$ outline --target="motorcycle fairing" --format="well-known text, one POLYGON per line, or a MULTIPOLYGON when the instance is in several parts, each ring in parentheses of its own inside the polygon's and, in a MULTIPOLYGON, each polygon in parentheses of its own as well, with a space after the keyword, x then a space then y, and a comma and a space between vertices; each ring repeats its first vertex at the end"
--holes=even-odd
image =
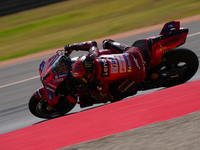
POLYGON ((181 45, 185 42, 188 33, 188 29, 186 28, 180 28, 178 29, 176 28, 180 26, 178 25, 173 25, 173 23, 179 24, 178 23, 174 21, 169 23, 168 23, 162 28, 164 28, 163 33, 165 33, 155 37, 151 37, 148 39, 147 40, 149 44, 149 48, 151 52, 151 58, 150 65, 148 66, 152 67, 155 65, 160 63, 162 59, 162 56, 167 52, 181 45), (174 31, 168 32, 171 26, 171 28, 176 27, 174 31), (167 26, 167 29, 165 29, 166 28, 165 26, 167 26))
POLYGON ((40 91, 42 91, 42 94, 44 98, 48 100, 49 105, 55 105, 58 101, 59 97, 55 95, 55 92, 59 84, 65 80, 68 76, 69 72, 64 63, 62 58, 63 56, 62 54, 58 53, 57 54, 53 56, 45 62, 44 61, 40 64, 39 71, 40 75, 40 79, 43 84, 43 87, 40 88, 40 91))
MULTIPOLYGON (((65 80, 68 76, 69 72, 64 63, 62 59, 62 54, 61 56, 58 52, 57 54, 53 56, 45 62, 43 61, 40 65, 39 71, 40 73, 40 77, 43 84, 46 87, 50 86, 50 88, 54 89, 54 93, 59 84, 65 80)), ((53 92, 53 90, 49 90, 52 92, 53 92)))
POLYGON ((43 60, 39 67, 40 80, 43 80, 41 79, 45 66, 46 62, 44 61, 43 60))
POLYGON ((170 30, 174 28, 177 30, 181 29, 180 28, 180 22, 178 21, 170 21, 172 22, 167 22, 163 27, 160 33, 160 35, 163 35, 168 33, 172 31, 170 30))

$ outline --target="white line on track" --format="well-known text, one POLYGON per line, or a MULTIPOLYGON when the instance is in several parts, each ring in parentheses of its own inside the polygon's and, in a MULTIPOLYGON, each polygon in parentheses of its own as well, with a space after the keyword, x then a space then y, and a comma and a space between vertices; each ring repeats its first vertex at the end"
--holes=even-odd
POLYGON ((194 36, 200 34, 200 32, 196 32, 198 33, 191 34, 186 37, 189 37, 194 36))
POLYGON ((0 86, 0 88, 2 88, 6 87, 20 83, 28 81, 34 79, 39 78, 39 76, 34 76, 36 77, 33 77, 26 79, 15 82, 8 84, 0 86))
MULTIPOLYGON (((36 77, 33 77, 26 79, 15 82, 8 84, 0 86, 0 89, 6 87, 20 83, 21 83, 34 79, 39 78, 39 76, 34 76, 36 77)), ((190 37, 200 34, 200 32, 196 32, 196 33, 191 34, 186 37, 190 37)))

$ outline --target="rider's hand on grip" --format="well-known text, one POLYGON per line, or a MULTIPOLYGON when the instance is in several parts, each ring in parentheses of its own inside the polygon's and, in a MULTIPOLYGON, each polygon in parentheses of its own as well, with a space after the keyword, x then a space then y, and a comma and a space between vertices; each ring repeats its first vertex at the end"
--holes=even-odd
POLYGON ((71 45, 67 45, 63 48, 65 49, 65 53, 68 55, 70 55, 73 50, 71 47, 71 45))

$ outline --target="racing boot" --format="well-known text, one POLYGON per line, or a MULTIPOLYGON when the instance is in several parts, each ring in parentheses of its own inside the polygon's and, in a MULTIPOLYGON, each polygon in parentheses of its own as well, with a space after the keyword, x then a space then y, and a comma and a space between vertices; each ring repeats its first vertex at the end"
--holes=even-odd
POLYGON ((128 46, 114 41, 110 39, 107 39, 103 41, 103 48, 105 49, 109 49, 116 53, 119 53, 117 54, 125 52, 128 48, 128 46))

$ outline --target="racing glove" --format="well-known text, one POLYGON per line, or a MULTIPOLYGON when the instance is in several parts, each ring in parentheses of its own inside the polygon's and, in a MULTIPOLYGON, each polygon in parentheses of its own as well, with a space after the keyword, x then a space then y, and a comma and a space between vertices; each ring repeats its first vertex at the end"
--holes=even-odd
POLYGON ((71 45, 66 45, 64 48, 66 53, 68 54, 72 54, 71 53, 73 50, 73 46, 71 45))
POLYGON ((97 47, 97 45, 96 41, 88 41, 80 43, 75 43, 71 45, 66 45, 64 48, 66 53, 70 54, 73 50, 77 50, 78 52, 78 50, 89 51, 89 49, 93 46, 97 47))

